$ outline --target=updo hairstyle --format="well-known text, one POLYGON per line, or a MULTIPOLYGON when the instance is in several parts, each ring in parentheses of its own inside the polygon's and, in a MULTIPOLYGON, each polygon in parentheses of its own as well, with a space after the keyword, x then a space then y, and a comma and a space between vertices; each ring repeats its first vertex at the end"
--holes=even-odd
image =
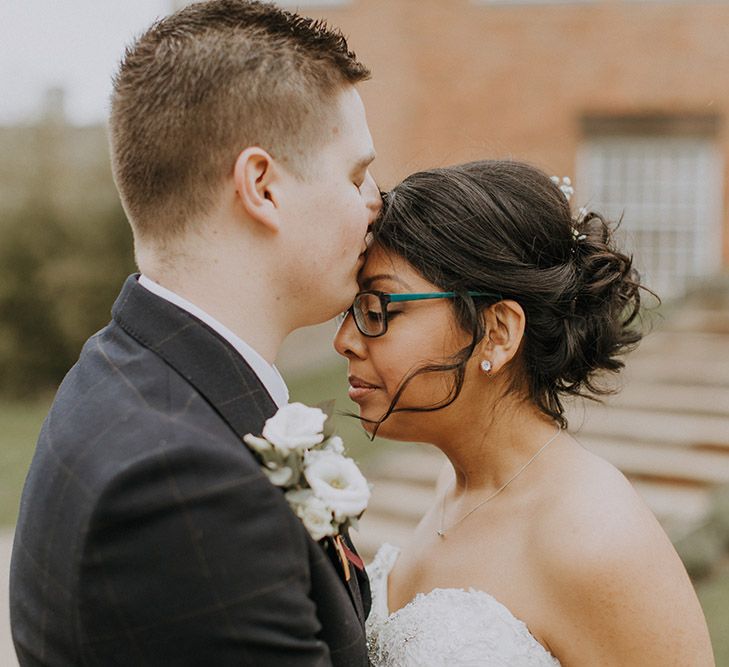
POLYGON ((613 235, 617 226, 595 212, 583 212, 579 218, 573 217, 568 200, 556 183, 540 170, 520 162, 487 160, 414 173, 385 195, 383 209, 373 228, 374 241, 387 251, 408 261, 423 277, 443 291, 454 291, 460 296, 452 301, 457 323, 471 335, 471 342, 444 364, 422 366, 403 380, 383 420, 396 411, 432 411, 448 406, 460 395, 467 363, 485 334, 482 313, 495 299, 468 296, 467 291, 493 292, 519 303, 526 314, 525 336, 520 351, 520 372, 515 372, 510 390, 520 391, 545 413, 566 428, 563 396, 594 397, 614 392, 598 380, 601 371, 617 372, 625 365, 619 357, 640 342, 640 278, 629 257, 616 247, 613 235), (438 405, 409 408, 395 406, 408 383, 419 373, 452 371, 455 379, 449 396, 438 405))

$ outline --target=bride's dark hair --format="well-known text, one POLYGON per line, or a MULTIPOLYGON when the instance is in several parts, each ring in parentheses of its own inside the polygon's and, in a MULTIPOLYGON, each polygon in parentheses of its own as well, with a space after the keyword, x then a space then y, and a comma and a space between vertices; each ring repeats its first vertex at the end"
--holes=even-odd
POLYGON ((442 290, 460 294, 452 303, 458 324, 471 335, 470 343, 443 364, 429 364, 413 371, 403 380, 388 410, 377 425, 396 411, 434 411, 450 405, 461 392, 467 362, 485 334, 481 311, 495 300, 468 296, 467 291, 495 292, 520 304, 526 315, 525 337, 520 352, 520 372, 514 374, 513 390, 522 391, 540 410, 566 428, 562 395, 593 397, 613 391, 596 381, 600 371, 618 372, 624 365, 619 356, 639 343, 640 279, 630 257, 616 248, 613 233, 617 226, 593 211, 574 219, 566 196, 545 173, 529 165, 513 161, 486 161, 414 173, 385 195, 383 209, 373 228, 374 241, 387 251, 408 261, 424 278, 442 290), (449 396, 437 405, 417 407, 396 407, 402 393, 414 376, 431 372, 453 372, 454 380, 449 396))

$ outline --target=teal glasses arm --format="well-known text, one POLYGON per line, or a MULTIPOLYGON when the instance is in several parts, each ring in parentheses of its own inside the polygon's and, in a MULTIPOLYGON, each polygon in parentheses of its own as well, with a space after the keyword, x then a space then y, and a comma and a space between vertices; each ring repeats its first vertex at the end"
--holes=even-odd
MULTIPOLYGON (((454 292, 438 292, 434 293, 415 293, 409 294, 405 293, 401 294, 393 293, 387 294, 390 302, 397 302, 423 300, 441 298, 453 298, 459 295, 454 292)), ((501 299, 501 295, 494 293, 469 291, 468 295, 473 297, 476 296, 489 296, 501 299)))

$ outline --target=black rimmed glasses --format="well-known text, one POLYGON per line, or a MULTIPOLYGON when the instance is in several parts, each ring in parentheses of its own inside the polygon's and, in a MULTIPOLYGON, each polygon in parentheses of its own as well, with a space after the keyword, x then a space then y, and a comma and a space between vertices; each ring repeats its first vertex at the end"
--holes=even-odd
MULTIPOLYGON (((351 308, 342 314, 339 319, 340 324, 348 314, 352 313, 356 327, 361 334, 368 337, 379 337, 386 333, 388 326, 388 307, 390 303, 446 298, 454 298, 460 296, 455 292, 412 293, 389 293, 373 290, 360 291, 355 297, 351 308)), ((497 299, 503 298, 500 294, 485 292, 470 291, 466 293, 472 297, 491 297, 497 299)))

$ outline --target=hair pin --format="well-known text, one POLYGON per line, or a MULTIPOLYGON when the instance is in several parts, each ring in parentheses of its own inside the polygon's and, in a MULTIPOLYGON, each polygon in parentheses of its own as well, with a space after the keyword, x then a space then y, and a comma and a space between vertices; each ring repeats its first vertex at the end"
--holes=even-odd
POLYGON ((557 185, 569 203, 574 193, 574 189, 572 185, 570 177, 562 177, 562 180, 557 176, 553 176, 549 179, 556 185, 557 185))
POLYGON ((584 240, 588 237, 584 234, 580 233, 578 229, 574 227, 572 227, 572 233, 574 240, 578 242, 584 240))

